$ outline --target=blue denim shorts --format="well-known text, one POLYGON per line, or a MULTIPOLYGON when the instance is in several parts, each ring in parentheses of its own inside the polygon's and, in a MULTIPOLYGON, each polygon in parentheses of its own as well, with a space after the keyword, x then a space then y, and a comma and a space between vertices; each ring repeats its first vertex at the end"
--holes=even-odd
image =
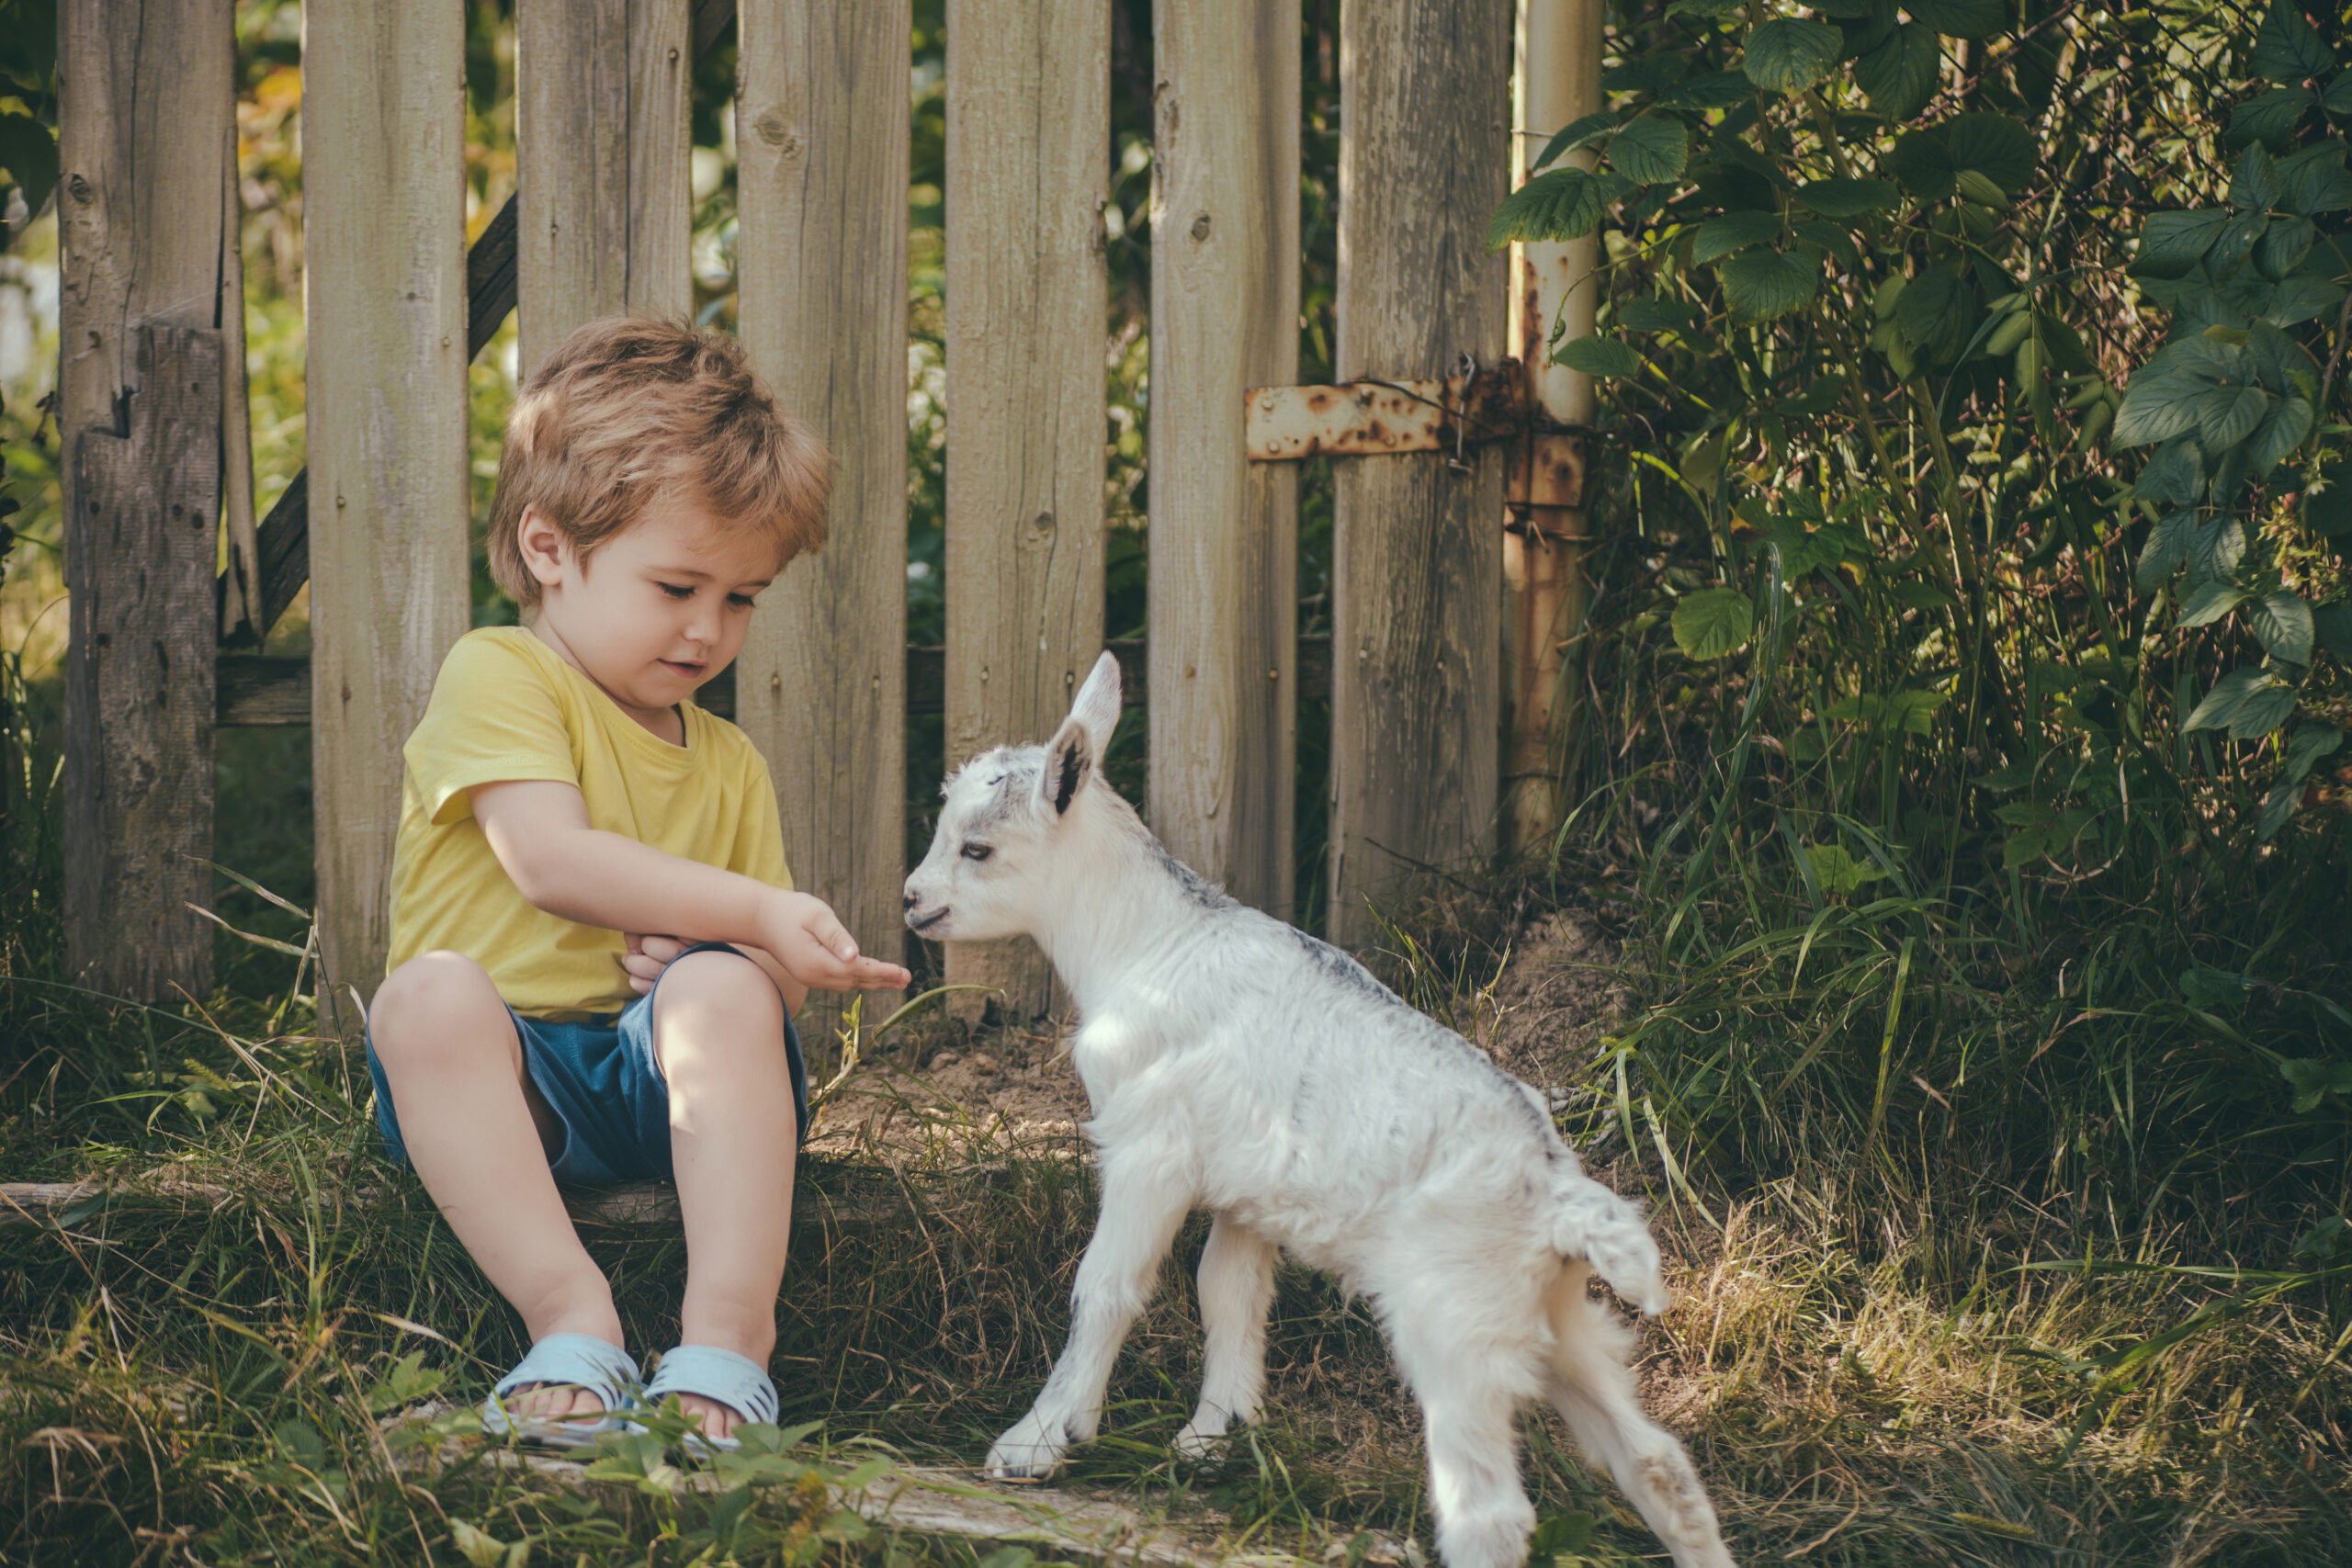
MULTIPOLYGON (((549 1164, 560 1183, 587 1185, 667 1179, 673 1175, 667 1085, 655 1058, 652 1033, 653 1005, 661 983, 621 1012, 557 1023, 512 1013, 531 1080, 563 1127, 563 1145, 549 1164)), ((368 1059, 386 1156, 397 1166, 409 1165, 387 1077, 369 1041, 368 1059)), ((784 1035, 797 1124, 796 1145, 806 1138, 809 1122, 806 1070, 799 1042, 787 1011, 784 1035)), ((698 943, 678 955, 706 951, 734 952, 724 943, 698 943)))

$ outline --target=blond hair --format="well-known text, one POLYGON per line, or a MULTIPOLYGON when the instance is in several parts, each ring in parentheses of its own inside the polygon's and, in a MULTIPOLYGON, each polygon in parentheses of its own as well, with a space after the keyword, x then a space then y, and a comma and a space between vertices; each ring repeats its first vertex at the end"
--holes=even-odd
POLYGON ((568 336, 532 374, 510 412, 489 525, 489 566, 498 585, 523 605, 537 604, 542 592, 521 555, 519 535, 524 511, 536 504, 582 560, 633 523, 656 493, 683 487, 727 525, 771 532, 780 550, 779 567, 824 543, 831 458, 820 441, 779 406, 733 337, 658 320, 618 316, 590 322, 568 336))

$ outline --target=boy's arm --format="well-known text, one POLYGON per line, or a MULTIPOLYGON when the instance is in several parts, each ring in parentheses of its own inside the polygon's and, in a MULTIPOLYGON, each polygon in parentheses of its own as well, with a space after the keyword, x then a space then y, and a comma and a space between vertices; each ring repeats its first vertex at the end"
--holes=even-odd
MULTIPOLYGON (((639 995, 650 994, 667 964, 682 954, 688 944, 671 935, 651 933, 625 933, 627 949, 621 966, 629 975, 631 986, 639 995)), ((784 996, 788 1011, 797 1016, 806 1000, 809 988, 793 977, 763 949, 746 946, 736 949, 767 974, 784 996)))
POLYGON ((687 940, 733 942, 765 953, 781 971, 801 986, 830 990, 899 989, 910 985, 910 976, 900 966, 860 956, 854 942, 828 907, 808 895, 772 887, 752 878, 671 855, 625 836, 593 829, 578 787, 554 781, 514 781, 474 786, 469 793, 472 810, 494 855, 527 902, 564 919, 618 931, 661 931, 687 940))

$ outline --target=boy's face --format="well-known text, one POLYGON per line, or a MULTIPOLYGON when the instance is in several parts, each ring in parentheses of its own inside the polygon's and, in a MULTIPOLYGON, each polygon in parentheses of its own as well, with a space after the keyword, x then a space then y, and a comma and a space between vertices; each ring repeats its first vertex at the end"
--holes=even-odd
POLYGON ((523 557, 542 589, 534 630, 640 722, 664 735, 676 726, 671 709, 735 659, 747 633, 754 600, 781 570, 775 542, 760 530, 723 526, 692 493, 661 497, 647 506, 635 524, 605 542, 584 564, 551 522, 535 508, 526 511, 519 530, 523 557))

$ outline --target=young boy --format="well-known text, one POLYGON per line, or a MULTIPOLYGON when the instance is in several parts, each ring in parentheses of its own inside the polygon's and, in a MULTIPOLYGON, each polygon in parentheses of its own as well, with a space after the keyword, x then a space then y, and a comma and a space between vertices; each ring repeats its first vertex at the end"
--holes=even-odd
POLYGON ((906 970, 865 957, 824 903, 790 889, 770 773, 744 735, 689 700, 740 651, 755 599, 798 553, 821 546, 828 457, 774 401, 730 338, 625 318, 583 326, 536 371, 511 415, 489 534, 492 574, 525 608, 527 628, 481 628, 460 639, 439 671, 425 716, 407 743, 389 973, 369 1011, 369 1062, 388 1153, 413 1166, 463 1245, 525 1321, 533 1347, 483 1409, 486 1430, 571 1446, 619 1427, 639 1383, 606 1281, 578 1242, 556 1184, 674 1177, 689 1253, 680 1347, 663 1354, 645 1402, 676 1394, 710 1445, 730 1447, 735 1425, 777 1415, 768 1365, 789 1226, 795 1156, 807 1120, 805 1074, 791 1019, 809 989, 902 988, 906 970))

